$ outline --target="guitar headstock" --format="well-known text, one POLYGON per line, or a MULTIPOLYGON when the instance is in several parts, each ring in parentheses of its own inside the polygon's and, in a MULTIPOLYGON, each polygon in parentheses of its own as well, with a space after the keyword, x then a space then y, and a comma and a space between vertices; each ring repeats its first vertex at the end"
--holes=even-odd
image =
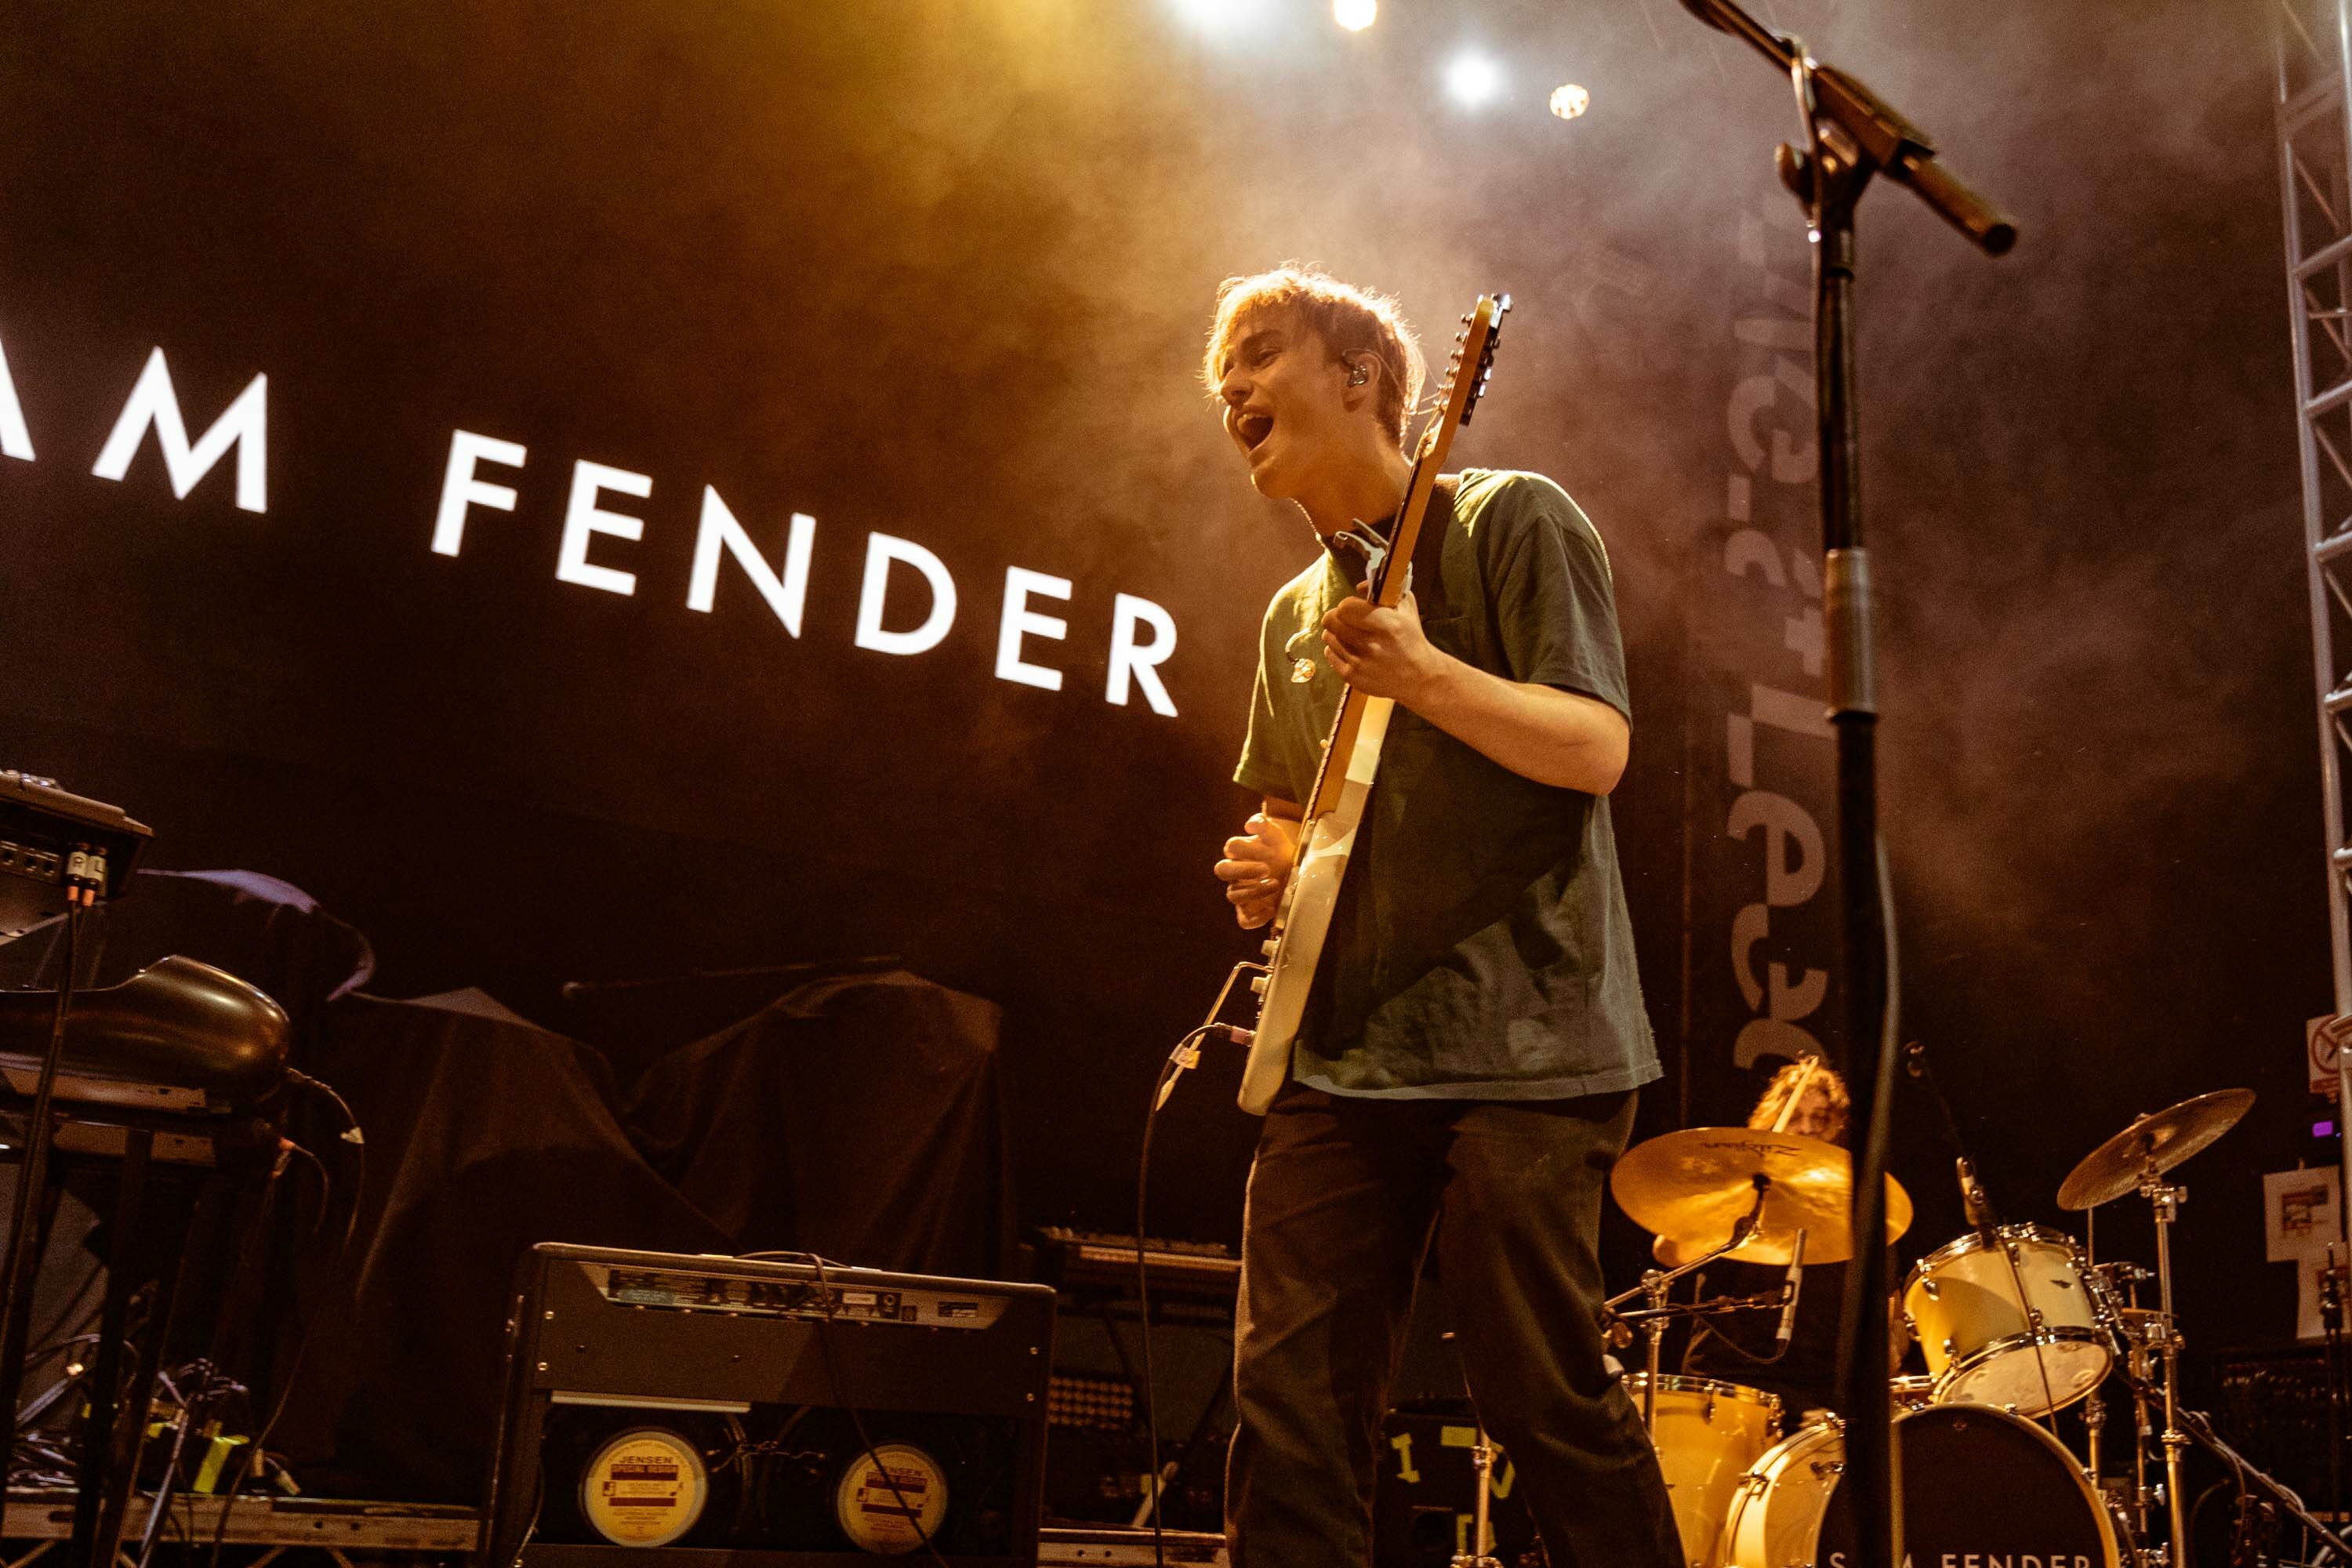
POLYGON ((1494 357, 1498 342, 1503 316, 1512 306, 1508 293, 1481 295, 1471 311, 1461 316, 1462 330, 1455 334, 1454 348, 1431 422, 1425 429, 1421 445, 1424 454, 1433 446, 1440 433, 1468 424, 1492 374, 1494 357))

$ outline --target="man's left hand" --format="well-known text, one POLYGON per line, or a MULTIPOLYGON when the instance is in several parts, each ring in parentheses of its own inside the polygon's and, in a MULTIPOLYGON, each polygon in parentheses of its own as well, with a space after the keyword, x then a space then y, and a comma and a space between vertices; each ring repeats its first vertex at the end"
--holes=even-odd
POLYGON ((1353 688, 1367 694, 1403 701, 1409 708, 1448 658, 1425 638, 1414 596, 1408 592, 1395 608, 1381 608, 1361 595, 1348 598, 1324 616, 1322 638, 1327 658, 1335 672, 1353 688))

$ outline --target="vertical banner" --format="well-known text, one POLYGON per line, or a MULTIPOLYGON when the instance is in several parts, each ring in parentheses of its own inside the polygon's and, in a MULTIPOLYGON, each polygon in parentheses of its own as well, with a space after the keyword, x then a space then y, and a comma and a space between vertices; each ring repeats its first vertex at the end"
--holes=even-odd
POLYGON ((1810 262, 1801 220, 1791 205, 1755 196, 1742 204, 1724 358, 1734 367, 1721 403, 1719 512, 1701 532, 1689 634, 1689 966, 1683 1115, 1694 1126, 1741 1123, 1765 1076, 1787 1061, 1816 1055, 1843 1059, 1835 1026, 1839 984, 1832 738, 1822 699, 1823 638, 1810 262))

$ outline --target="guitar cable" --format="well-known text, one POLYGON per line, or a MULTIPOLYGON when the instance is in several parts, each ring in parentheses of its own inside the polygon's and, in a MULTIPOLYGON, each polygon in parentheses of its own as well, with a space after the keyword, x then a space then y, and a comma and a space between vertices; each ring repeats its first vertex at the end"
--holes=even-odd
POLYGON ((915 1533, 921 1549, 939 1568, 950 1568, 930 1531, 922 1523, 919 1508, 911 1501, 895 1473, 881 1460, 860 1408, 847 1400, 835 1357, 833 1336, 839 1309, 827 1272, 828 1268, 846 1268, 850 1266, 830 1261, 813 1250, 778 1249, 738 1254, 742 1260, 773 1260, 803 1262, 813 1268, 817 1282, 819 1307, 817 1342, 822 1370, 835 1406, 847 1415, 869 1471, 879 1475, 915 1533))
POLYGON ((1139 1162, 1134 1251, 1142 1347, 1142 1403, 1150 1468, 1148 1501, 1152 1531, 1155 1568, 1165 1568, 1163 1500, 1165 1482, 1160 1464, 1147 1253, 1149 1184, 1151 1151, 1157 1119, 1182 1073, 1198 1064, 1200 1041, 1220 1032, 1235 1044, 1248 1045, 1251 1032, 1216 1022, 1215 1016, 1236 979, 1243 973, 1265 966, 1245 963, 1235 966, 1220 993, 1210 1019, 1185 1035, 1171 1052, 1155 1082, 1144 1121, 1139 1162))

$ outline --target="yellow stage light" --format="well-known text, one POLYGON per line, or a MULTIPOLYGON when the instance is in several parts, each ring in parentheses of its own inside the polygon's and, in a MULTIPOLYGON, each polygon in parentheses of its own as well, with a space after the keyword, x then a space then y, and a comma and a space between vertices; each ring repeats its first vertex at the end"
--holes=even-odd
POLYGON ((1352 32, 1360 32, 1370 26, 1378 16, 1378 0, 1334 0, 1333 10, 1335 19, 1340 26, 1352 32))
POLYGON ((1584 114, 1590 106, 1591 96, 1587 89, 1579 84, 1570 83, 1556 89, 1549 100, 1551 113, 1564 120, 1572 120, 1584 114))

